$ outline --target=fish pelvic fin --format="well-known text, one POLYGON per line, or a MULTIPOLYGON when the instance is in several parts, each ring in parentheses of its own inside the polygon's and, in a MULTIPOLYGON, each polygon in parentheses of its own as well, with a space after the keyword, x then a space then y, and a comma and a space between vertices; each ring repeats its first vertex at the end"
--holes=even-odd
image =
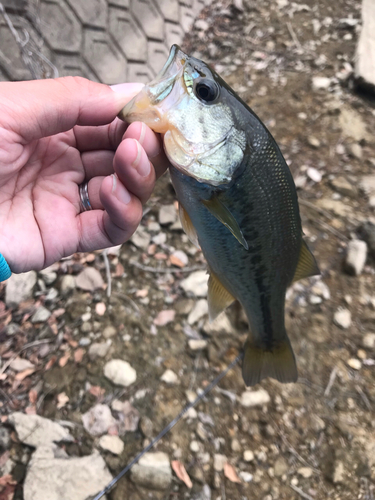
POLYGON ((321 274, 317 264, 315 258, 304 240, 302 240, 302 243, 298 262, 293 281, 294 282, 304 278, 321 274))
POLYGON ((221 202, 217 196, 213 196, 210 200, 202 200, 202 202, 209 211, 215 217, 226 227, 227 227, 232 234, 247 251, 249 247, 247 242, 243 235, 238 223, 227 207, 221 202))
POLYGON ((284 383, 296 382, 298 377, 297 367, 294 354, 288 337, 286 336, 281 342, 277 343, 272 350, 268 350, 249 337, 245 345, 242 372, 246 386, 253 386, 260 382, 264 378, 270 377, 284 383))
POLYGON ((184 231, 187 235, 190 241, 198 248, 200 248, 200 247, 197 234, 189 215, 183 207, 179 201, 179 215, 181 223, 182 226, 184 231))
POLYGON ((209 317, 210 323, 224 310, 237 299, 225 288, 217 277, 210 271, 210 276, 208 282, 208 299, 209 317))

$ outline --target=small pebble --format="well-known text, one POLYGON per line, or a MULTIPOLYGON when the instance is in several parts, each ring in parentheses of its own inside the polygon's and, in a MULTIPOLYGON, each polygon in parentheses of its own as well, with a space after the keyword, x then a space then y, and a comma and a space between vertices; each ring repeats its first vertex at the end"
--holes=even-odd
POLYGON ((348 360, 347 363, 349 367, 355 370, 360 370, 362 366, 362 364, 360 360, 355 358, 352 358, 348 360))
POLYGON ((350 327, 351 323, 351 314, 349 310, 347 309, 341 308, 336 311, 334 315, 334 323, 339 327, 343 329, 346 329, 350 327))
POLYGON ((297 470, 298 474, 305 478, 309 478, 312 476, 313 472, 313 470, 309 467, 302 467, 297 470))
POLYGON ((249 462, 253 461, 254 459, 254 453, 250 450, 245 450, 243 454, 243 457, 244 461, 249 462))
POLYGON ((357 240, 353 240, 349 242, 347 249, 347 253, 345 263, 345 269, 347 273, 353 275, 357 276, 361 274, 363 270, 366 261, 367 255, 367 245, 365 241, 357 240))
POLYGON ((169 369, 167 369, 161 377, 161 380, 166 383, 172 385, 177 383, 178 381, 178 377, 176 374, 176 373, 169 369))

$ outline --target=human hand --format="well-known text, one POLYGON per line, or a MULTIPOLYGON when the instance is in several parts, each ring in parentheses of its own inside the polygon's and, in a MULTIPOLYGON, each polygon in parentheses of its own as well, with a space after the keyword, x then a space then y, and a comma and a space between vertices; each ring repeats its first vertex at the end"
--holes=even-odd
POLYGON ((72 253, 92 251, 125 242, 137 228, 142 216, 142 203, 146 202, 152 192, 156 178, 164 172, 168 164, 163 152, 159 137, 143 124, 137 123, 128 126, 116 117, 120 110, 141 88, 142 84, 123 84, 111 87, 74 76, 60 79, 0 84, 0 250, 13 272, 18 273, 33 269, 39 270, 72 253), (81 211, 79 185, 88 180, 88 194, 93 211, 81 211))

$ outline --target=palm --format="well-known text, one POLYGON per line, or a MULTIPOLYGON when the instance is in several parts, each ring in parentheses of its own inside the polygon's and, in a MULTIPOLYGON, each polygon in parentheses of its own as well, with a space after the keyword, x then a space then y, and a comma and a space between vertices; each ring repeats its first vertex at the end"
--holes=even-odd
MULTIPOLYGON (((25 164, 20 168, 15 165, 9 167, 8 179, 2 185, 0 196, 0 226, 3 242, 14 257, 14 262, 22 264, 19 268, 12 267, 13 271, 20 272, 26 269, 40 269, 51 264, 62 257, 78 251, 80 238, 77 215, 80 211, 80 204, 78 186, 86 178, 80 152, 76 149, 73 131, 49 138, 45 138, 23 148, 20 156, 25 164)), ((9 150, 9 156, 15 156, 16 151, 9 150)))

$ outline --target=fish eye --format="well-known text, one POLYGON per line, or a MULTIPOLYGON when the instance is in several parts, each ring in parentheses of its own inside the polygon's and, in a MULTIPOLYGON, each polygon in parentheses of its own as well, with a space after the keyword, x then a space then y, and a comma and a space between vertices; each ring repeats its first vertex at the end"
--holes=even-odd
POLYGON ((215 81, 208 79, 202 79, 195 83, 195 93, 198 98, 202 101, 207 103, 212 102, 216 100, 219 94, 219 90, 218 86, 215 81))

